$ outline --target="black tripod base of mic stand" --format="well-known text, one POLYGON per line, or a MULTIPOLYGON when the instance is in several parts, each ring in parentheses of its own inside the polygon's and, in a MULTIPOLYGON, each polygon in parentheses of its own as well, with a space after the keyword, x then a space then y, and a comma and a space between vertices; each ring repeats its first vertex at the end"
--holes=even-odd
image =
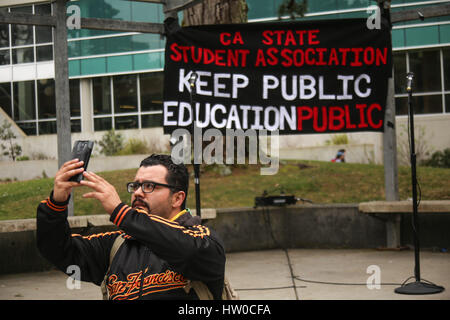
POLYGON ((394 292, 400 294, 417 295, 432 294, 436 294, 441 292, 445 290, 444 287, 436 285, 431 283, 427 283, 419 281, 414 281, 416 282, 409 283, 395 289, 394 292))

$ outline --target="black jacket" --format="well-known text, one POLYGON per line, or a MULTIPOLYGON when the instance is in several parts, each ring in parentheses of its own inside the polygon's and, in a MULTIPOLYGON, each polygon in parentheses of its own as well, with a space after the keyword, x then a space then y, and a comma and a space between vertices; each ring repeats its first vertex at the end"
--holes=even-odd
POLYGON ((108 270, 107 287, 111 299, 199 299, 192 289, 188 294, 183 288, 187 283, 187 279, 203 281, 209 288, 215 299, 220 299, 223 287, 225 267, 225 255, 223 243, 213 230, 200 224, 200 219, 191 216, 188 211, 182 211, 171 221, 138 209, 134 209, 123 203, 117 206, 109 219, 121 230, 86 236, 71 234, 67 218, 67 202, 59 203, 53 200, 51 196, 40 203, 37 210, 37 245, 42 255, 65 273, 69 265, 77 265, 80 269, 81 280, 91 282, 100 285, 108 270), (126 239, 117 252, 108 272, 111 247, 119 235, 126 239))

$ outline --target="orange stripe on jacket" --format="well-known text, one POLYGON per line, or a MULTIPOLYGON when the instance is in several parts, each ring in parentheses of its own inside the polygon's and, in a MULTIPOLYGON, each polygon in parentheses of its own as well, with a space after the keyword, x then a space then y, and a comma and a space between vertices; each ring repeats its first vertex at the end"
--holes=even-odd
POLYGON ((117 225, 117 221, 118 221, 120 217, 123 212, 127 207, 125 204, 119 211, 114 220, 113 223, 117 225))

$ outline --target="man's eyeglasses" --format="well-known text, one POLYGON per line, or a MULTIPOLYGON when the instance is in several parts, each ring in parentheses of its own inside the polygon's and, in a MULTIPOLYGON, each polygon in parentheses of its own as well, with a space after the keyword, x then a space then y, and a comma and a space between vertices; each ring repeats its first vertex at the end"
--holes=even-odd
POLYGON ((159 183, 151 181, 145 181, 141 183, 139 182, 131 182, 127 183, 127 190, 129 193, 133 193, 137 191, 141 186, 144 193, 149 193, 153 192, 156 186, 161 186, 166 187, 171 189, 175 189, 178 187, 170 185, 159 183))

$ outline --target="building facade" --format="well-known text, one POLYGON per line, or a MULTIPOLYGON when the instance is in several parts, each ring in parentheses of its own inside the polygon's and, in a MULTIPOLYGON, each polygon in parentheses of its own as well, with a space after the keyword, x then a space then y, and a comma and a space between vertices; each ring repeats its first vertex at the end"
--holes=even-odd
MULTIPOLYGON (((121 130, 126 137, 137 137, 158 145, 158 151, 168 146, 168 138, 162 134, 162 96, 165 38, 158 34, 129 33, 82 29, 68 30, 68 39, 71 127, 73 134, 72 139, 85 138, 99 140, 106 131, 112 129, 121 130)), ((56 157, 56 115, 53 55, 53 32, 51 27, 0 24, 0 106, 3 111, 0 116, 15 123, 24 153, 32 158, 42 149, 39 145, 46 145, 46 157, 56 157)), ((415 73, 416 84, 414 96, 417 126, 423 129, 423 138, 430 152, 450 147, 450 37, 450 16, 440 17, 395 24, 392 31, 397 129, 399 139, 403 136, 401 132, 406 125, 407 105, 407 95, 405 89, 405 74, 410 71, 415 73)), ((163 23, 164 15, 161 5, 136 1, 114 0, 79 0, 67 2, 69 16, 75 5, 82 17, 115 19, 131 21, 163 23)), ((302 20, 335 19, 358 17, 367 17, 372 13, 368 8, 377 2, 368 0, 309 0, 307 13, 302 20)), ((277 20, 280 0, 247 0, 249 22, 277 20)), ((327 144, 333 138, 326 134, 283 137, 280 147, 316 147, 327 144)), ((382 162, 382 134, 370 133, 348 134, 348 141, 355 144, 372 144, 373 162, 382 162)), ((50 15, 52 11, 51 2, 17 7, 2 7, 0 10, 50 15)), ((444 3, 449 1, 431 1, 393 0, 392 11, 418 8, 444 3)))

